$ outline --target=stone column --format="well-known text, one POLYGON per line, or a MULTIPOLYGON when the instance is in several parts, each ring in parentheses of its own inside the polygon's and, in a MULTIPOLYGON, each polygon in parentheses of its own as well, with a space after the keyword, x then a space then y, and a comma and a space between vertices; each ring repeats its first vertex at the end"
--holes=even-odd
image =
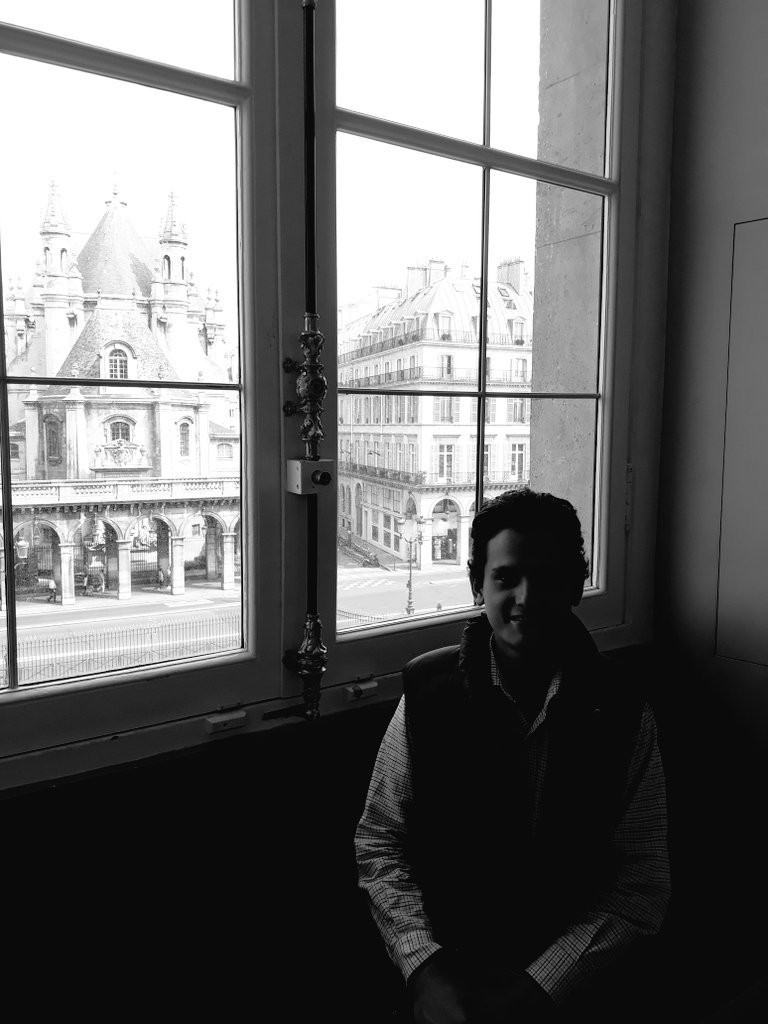
POLYGON ((214 579, 218 576, 217 553, 217 540, 219 533, 219 529, 209 526, 206 531, 205 544, 205 553, 206 579, 214 579))
POLYGON ((61 542, 59 546, 61 566, 61 584, 60 588, 62 605, 71 605, 75 603, 74 555, 74 544, 71 542, 61 542))
POLYGON ((235 546, 236 534, 233 532, 222 532, 223 553, 221 590, 232 590, 236 589, 235 576, 235 546))
POLYGON ((181 595, 185 593, 185 575, 184 571, 185 539, 183 536, 170 536, 171 554, 171 591, 172 595, 181 595))
POLYGON ((40 439, 40 429, 38 405, 38 393, 36 388, 33 384, 28 395, 24 402, 26 434, 25 441, 26 469, 26 477, 29 481, 38 479, 38 466, 40 439))
POLYGON ((67 479, 83 479, 90 476, 90 463, 87 444, 87 434, 85 421, 84 400, 80 391, 79 387, 73 387, 65 398, 65 428, 66 446, 65 450, 67 479))
POLYGON ((118 573, 118 600, 128 600, 132 598, 131 585, 131 559, 132 539, 122 539, 117 541, 118 573))

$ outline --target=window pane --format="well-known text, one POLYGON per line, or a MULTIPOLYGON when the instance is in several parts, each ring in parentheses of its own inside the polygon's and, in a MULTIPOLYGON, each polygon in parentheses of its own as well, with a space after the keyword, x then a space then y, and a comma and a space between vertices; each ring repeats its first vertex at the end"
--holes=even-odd
MULTIPOLYGON (((468 511, 475 498, 475 474, 470 436, 471 428, 470 398, 461 399, 463 423, 457 418, 447 432, 428 415, 427 422, 417 428, 391 425, 372 441, 373 434, 358 427, 340 430, 339 443, 337 628, 342 631, 446 611, 472 603, 465 568, 468 549, 468 511)), ((432 397, 423 397, 419 400, 431 409, 432 397)))
POLYGON ((337 0, 337 101, 339 106, 389 120, 476 142, 482 139, 484 65, 484 0, 390 0, 385 4, 372 0, 337 0))
POLYGON ((481 222, 481 173, 479 168, 340 133, 338 141, 338 272, 340 383, 360 387, 380 387, 384 382, 414 389, 476 382, 481 222))
POLYGON ((501 333, 489 326, 489 389, 506 382, 530 385, 533 391, 595 392, 597 388, 601 316, 603 252, 603 199, 599 196, 517 177, 503 172, 491 172, 489 266, 495 268, 498 286, 489 292, 491 324, 503 319, 505 329, 501 333))
MULTIPOLYGON (((430 419, 416 427, 393 425, 380 432, 378 444, 371 441, 371 428, 346 423, 340 428, 337 527, 337 629, 342 633, 365 627, 374 628, 412 617, 427 616, 470 606, 471 596, 466 573, 471 522, 474 515, 478 434, 476 401, 462 398, 462 417, 448 428, 430 419)), ((575 505, 582 523, 588 556, 591 552, 596 450, 596 402, 592 399, 529 399, 529 422, 507 424, 497 414, 486 424, 482 457, 483 500, 515 487, 529 486, 565 497, 575 505)), ((428 411, 434 399, 422 397, 428 411)))
POLYGON ((0 20, 28 28, 219 77, 230 78, 234 77, 234 0, 150 0, 132 0, 129 11, 114 0, 80 0, 71 4, 63 4, 57 0, 0 0, 0 20))
POLYGON ((242 646, 239 423, 237 392, 135 387, 10 386, 9 413, 21 458, 12 462, 15 588, 21 685, 237 649, 242 646), (224 464, 217 456, 217 446, 225 435, 237 455, 224 464), (59 448, 51 445, 51 424, 55 429, 59 448))
POLYGON ((68 376, 222 383, 238 380, 238 323, 234 112, 232 108, 15 58, 0 58, 0 89, 15 96, 18 114, 25 124, 46 124, 45 132, 31 131, 15 160, 0 163, 0 240, 4 275, 8 373, 13 376, 68 376), (49 116, 52 95, 66 109, 85 111, 98 128, 98 145, 89 146, 87 161, 73 141, 71 120, 49 116), (200 159, 201 145, 216 158, 200 159))
POLYGON ((596 174, 604 173, 607 95, 609 0, 493 0, 491 99, 491 146, 596 174))

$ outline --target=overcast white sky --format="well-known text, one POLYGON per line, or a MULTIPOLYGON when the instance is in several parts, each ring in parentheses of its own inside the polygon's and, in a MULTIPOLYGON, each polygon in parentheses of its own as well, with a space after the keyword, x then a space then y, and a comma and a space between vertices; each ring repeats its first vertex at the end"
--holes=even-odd
MULTIPOLYGON (((40 255, 39 225, 50 182, 55 180, 73 232, 92 232, 116 183, 139 234, 155 238, 173 190, 189 235, 189 265, 204 296, 207 287, 219 288, 229 323, 234 325, 235 261, 234 122, 229 108, 4 56, 0 61, 0 90, 13 99, 5 114, 5 156, 0 166, 0 220, 4 280, 21 275, 26 287, 40 255)), ((484 0, 337 0, 338 104, 473 141, 481 141, 484 0)), ((404 284, 406 266, 439 257, 458 269, 463 262, 476 274, 480 265, 480 173, 476 168, 342 135, 339 145, 339 303, 355 301, 378 283, 404 284)), ((224 76, 232 74, 230 0, 132 0, 131 6, 107 0, 0 0, 0 19, 224 76)), ((492 144, 535 157, 538 125, 539 0, 495 0, 492 96, 492 144)), ((534 183, 497 175, 492 192, 491 268, 502 258, 522 256, 532 275, 535 220, 534 183)))
MULTIPOLYGON (((337 101, 340 106, 474 142, 482 142, 484 0, 337 0, 337 101)), ((477 168, 343 135, 338 146, 339 181, 338 212, 339 303, 357 301, 372 284, 404 285, 406 266, 441 258, 457 269, 465 262, 475 274, 480 268, 481 175, 477 168)), ((539 64, 539 0, 494 0, 490 144, 529 156, 537 155, 539 64)), ((503 258, 523 257, 532 276, 535 223, 535 187, 533 183, 498 174, 492 185, 491 269, 503 258)))
MULTIPOLYGON (((174 191, 189 240, 188 263, 204 299, 207 288, 219 289, 229 325, 236 325, 235 119, 230 108, 4 55, 0 60, 0 90, 8 101, 4 158, 0 164, 0 225, 4 281, 21 276, 25 287, 29 284, 42 248, 39 229, 51 181, 55 181, 72 231, 80 243, 97 226, 115 184, 139 235, 155 240, 168 207, 168 194, 174 191)), ((197 0, 132 0, 129 13, 124 4, 83 0, 68 4, 43 0, 0 0, 0 19, 52 32, 68 32, 75 38, 222 74, 232 71, 232 25, 226 18, 202 18, 211 5, 197 0), (204 31, 195 35, 186 30, 202 23, 204 31)))

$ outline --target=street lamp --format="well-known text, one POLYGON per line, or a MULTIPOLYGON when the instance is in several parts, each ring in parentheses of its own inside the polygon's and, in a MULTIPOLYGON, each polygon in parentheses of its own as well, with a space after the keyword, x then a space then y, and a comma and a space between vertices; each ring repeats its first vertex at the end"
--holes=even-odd
POLYGON ((407 584, 408 596, 406 607, 406 614, 410 615, 414 613, 413 593, 412 589, 413 583, 412 579, 413 563, 413 544, 421 545, 423 541, 422 530, 419 528, 425 520, 408 515, 400 524, 400 533, 408 544, 408 567, 409 571, 407 584))

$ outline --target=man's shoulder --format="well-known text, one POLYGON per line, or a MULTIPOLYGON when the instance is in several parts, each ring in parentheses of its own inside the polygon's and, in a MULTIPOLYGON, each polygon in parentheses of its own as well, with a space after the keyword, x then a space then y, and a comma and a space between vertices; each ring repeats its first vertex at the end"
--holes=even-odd
POLYGON ((431 689, 441 686, 448 680, 454 677, 458 669, 460 645, 455 644, 426 652, 410 660, 405 666, 403 670, 404 689, 407 697, 416 690, 422 692, 427 688, 431 689))

